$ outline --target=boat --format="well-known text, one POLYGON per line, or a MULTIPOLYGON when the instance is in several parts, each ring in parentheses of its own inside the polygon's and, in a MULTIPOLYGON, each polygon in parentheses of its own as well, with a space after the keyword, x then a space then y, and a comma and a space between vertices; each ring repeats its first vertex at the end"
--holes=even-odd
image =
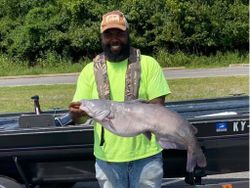
MULTIPOLYGON (((32 113, 18 113, 0 114, 0 176, 12 179, 20 184, 24 184, 28 188, 38 185, 62 185, 74 183, 79 181, 84 182, 95 181, 95 171, 94 167, 95 159, 93 155, 93 127, 90 120, 83 125, 77 125, 68 123, 64 124, 57 123, 58 119, 63 119, 63 117, 69 117, 66 110, 58 110, 56 111, 47 111, 40 114, 32 113)), ((201 183, 202 177, 208 175, 228 173, 245 171, 249 171, 249 96, 230 96, 217 98, 167 102, 165 106, 178 112, 183 116, 198 129, 197 138, 207 158, 208 165, 202 175, 196 173, 196 182, 201 183)), ((178 150, 165 150, 163 152, 163 166, 165 178, 178 177, 185 177, 186 173, 185 169, 186 165, 186 151, 178 150)))

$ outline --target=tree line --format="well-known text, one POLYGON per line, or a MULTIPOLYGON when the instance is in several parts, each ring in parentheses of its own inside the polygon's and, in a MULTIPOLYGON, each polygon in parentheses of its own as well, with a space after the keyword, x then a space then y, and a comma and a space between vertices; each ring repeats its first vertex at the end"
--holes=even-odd
POLYGON ((140 48, 142 52, 151 54, 161 50, 165 50, 171 52, 182 51, 186 53, 201 55, 209 55, 217 52, 237 51, 247 52, 249 40, 248 33, 248 10, 249 2, 245 0, 155 0, 153 1, 145 0, 38 0, 0 0, 0 53, 9 57, 28 61, 34 63, 37 59, 45 57, 51 54, 77 62, 81 59, 92 58, 98 53, 102 51, 100 40, 100 28, 101 16, 108 11, 119 9, 124 12, 127 18, 133 46, 140 48))

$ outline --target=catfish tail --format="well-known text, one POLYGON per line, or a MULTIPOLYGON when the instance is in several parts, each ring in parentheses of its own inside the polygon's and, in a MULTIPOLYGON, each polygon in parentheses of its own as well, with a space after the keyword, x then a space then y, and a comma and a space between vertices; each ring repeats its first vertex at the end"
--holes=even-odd
POLYGON ((193 172, 195 167, 196 167, 196 165, 199 167, 203 168, 207 166, 207 163, 206 158, 204 154, 200 148, 195 152, 190 152, 190 150, 187 151, 187 164, 186 168, 187 172, 193 172))
POLYGON ((199 149, 199 152, 197 154, 197 166, 202 168, 207 166, 207 161, 205 156, 201 149, 199 149))

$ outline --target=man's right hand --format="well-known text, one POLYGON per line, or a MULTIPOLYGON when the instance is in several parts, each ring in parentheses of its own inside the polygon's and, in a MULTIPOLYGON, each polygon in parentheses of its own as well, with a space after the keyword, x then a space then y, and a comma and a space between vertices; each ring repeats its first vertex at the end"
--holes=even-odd
POLYGON ((80 108, 81 103, 79 102, 71 102, 69 105, 69 110, 71 117, 75 123, 80 123, 81 116, 82 117, 88 115, 82 110, 80 108))

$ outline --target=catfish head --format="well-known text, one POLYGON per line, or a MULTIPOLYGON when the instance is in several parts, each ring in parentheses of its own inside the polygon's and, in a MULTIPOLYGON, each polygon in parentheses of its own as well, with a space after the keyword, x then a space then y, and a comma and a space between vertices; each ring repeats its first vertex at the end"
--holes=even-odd
POLYGON ((110 102, 106 100, 84 100, 86 99, 79 101, 81 102, 80 109, 84 111, 91 117, 97 121, 102 122, 106 121, 110 119, 112 115, 110 108, 110 102))

